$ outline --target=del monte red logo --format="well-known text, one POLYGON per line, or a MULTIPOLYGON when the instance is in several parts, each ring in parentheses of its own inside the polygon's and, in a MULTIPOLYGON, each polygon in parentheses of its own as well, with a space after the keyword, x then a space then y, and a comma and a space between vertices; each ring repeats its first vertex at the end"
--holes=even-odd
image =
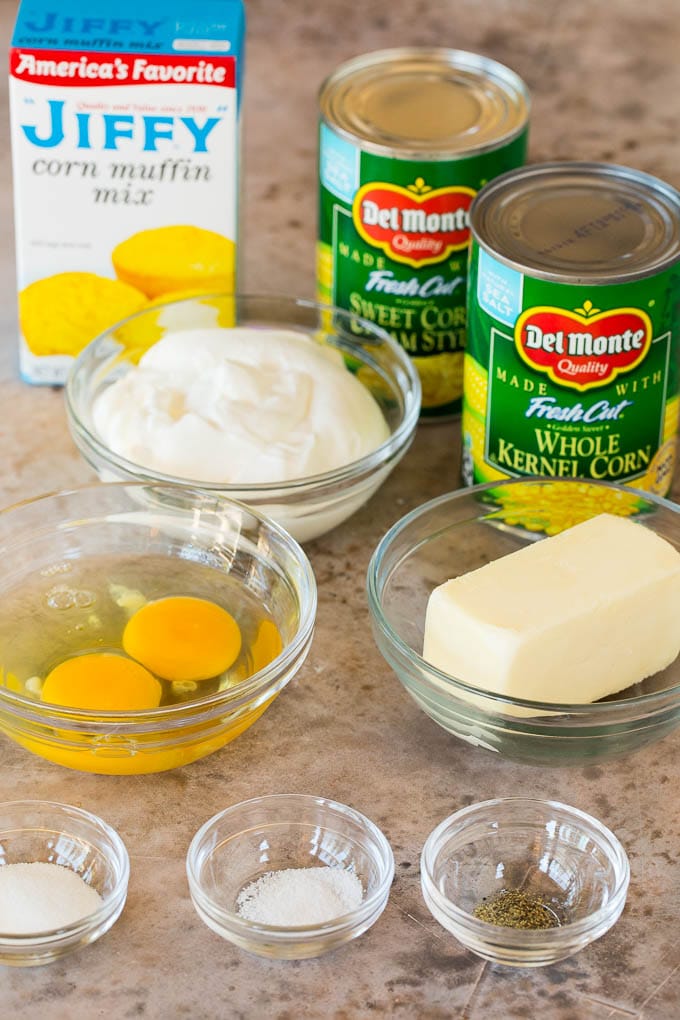
POLYGON ((650 348, 652 328, 649 316, 640 309, 624 307, 602 312, 589 301, 584 301, 583 306, 571 311, 555 307, 539 306, 528 309, 518 318, 515 327, 515 346, 522 359, 532 368, 545 373, 556 383, 582 391, 610 383, 620 374, 630 371, 642 362, 650 348))
POLYGON ((368 244, 382 249, 391 259, 416 267, 440 262, 453 252, 467 247, 469 240, 469 209, 476 192, 465 187, 431 188, 421 176, 406 188, 385 182, 370 183, 361 187, 355 195, 352 212, 354 225, 359 234, 368 244))

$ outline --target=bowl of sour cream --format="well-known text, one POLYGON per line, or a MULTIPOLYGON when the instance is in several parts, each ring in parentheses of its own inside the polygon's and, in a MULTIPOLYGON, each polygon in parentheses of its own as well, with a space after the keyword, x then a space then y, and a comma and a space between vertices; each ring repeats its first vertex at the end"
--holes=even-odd
POLYGON ((390 336, 374 324, 338 309, 295 298, 198 294, 155 303, 108 329, 85 348, 74 364, 66 388, 67 416, 75 444, 102 480, 136 480, 184 483, 235 497, 273 518, 300 542, 313 539, 342 523, 371 497, 405 453, 413 438, 420 410, 420 383, 410 358, 390 336))

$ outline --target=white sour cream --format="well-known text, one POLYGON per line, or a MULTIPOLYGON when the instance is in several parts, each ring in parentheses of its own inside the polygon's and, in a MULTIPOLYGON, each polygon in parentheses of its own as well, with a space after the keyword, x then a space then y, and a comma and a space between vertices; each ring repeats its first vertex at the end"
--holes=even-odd
POLYGON ((296 331, 249 328, 207 328, 182 330, 167 334, 144 354, 138 364, 99 396, 93 408, 94 426, 102 441, 120 456, 151 470, 185 479, 230 484, 281 482, 309 476, 339 468, 371 452, 389 437, 389 428, 371 393, 347 370, 339 353, 296 331))

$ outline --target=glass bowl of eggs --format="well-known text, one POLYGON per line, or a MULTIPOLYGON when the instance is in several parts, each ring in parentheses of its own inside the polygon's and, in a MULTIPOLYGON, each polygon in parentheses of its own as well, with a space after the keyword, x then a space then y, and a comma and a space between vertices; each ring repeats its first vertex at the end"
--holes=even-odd
POLYGON ((300 546, 275 523, 235 501, 182 486, 158 486, 139 483, 96 484, 18 504, 0 512, 0 547, 4 568, 0 584, 0 732, 33 753, 64 766, 94 773, 125 774, 156 772, 184 765, 218 750, 253 724, 300 668, 311 644, 316 612, 316 587, 311 566, 300 546))
POLYGON ((368 568, 368 597, 374 635, 382 655, 419 707, 439 725, 465 742, 519 762, 545 766, 582 765, 624 756, 671 733, 680 723, 680 506, 651 494, 607 482, 537 479, 494 482, 449 493, 420 506, 397 522, 378 544, 368 568))
POLYGON ((82 455, 103 480, 139 480, 188 484, 236 498, 271 517, 303 543, 341 524, 373 495, 407 450, 413 438, 420 410, 421 392, 417 371, 407 353, 383 329, 350 313, 305 300, 281 297, 194 294, 177 300, 158 301, 101 334, 76 359, 66 386, 67 417, 72 435, 82 455))

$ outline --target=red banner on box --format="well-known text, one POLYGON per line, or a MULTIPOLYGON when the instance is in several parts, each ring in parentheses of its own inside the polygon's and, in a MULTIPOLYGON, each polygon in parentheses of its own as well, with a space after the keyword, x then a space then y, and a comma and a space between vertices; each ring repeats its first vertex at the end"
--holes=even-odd
POLYGON ((141 54, 85 52, 76 55, 74 51, 14 48, 10 52, 10 75, 20 80, 37 84, 86 87, 126 85, 211 85, 234 88, 235 84, 235 58, 218 56, 141 54))

